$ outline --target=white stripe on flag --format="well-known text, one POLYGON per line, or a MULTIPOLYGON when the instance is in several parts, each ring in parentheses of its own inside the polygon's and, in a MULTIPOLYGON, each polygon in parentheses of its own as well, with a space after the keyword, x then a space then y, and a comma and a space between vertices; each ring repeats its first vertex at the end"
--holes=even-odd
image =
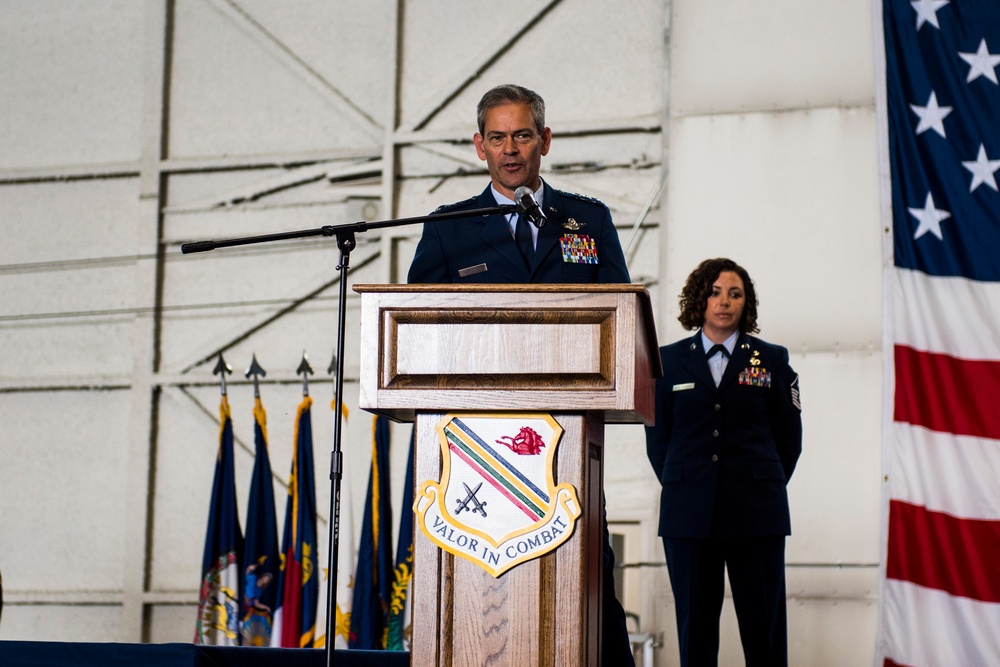
POLYGON ((883 625, 881 653, 890 656, 897 664, 928 666, 940 666, 987 667, 993 665, 990 656, 1000 655, 1000 606, 952 596, 947 593, 896 580, 889 579, 883 583, 883 625))
POLYGON ((891 498, 926 507, 930 510, 964 518, 1000 520, 1000 441, 933 431, 917 426, 898 422, 893 424, 893 449, 889 493, 891 498))
POLYGON ((971 281, 965 278, 934 277, 912 270, 896 268, 893 299, 896 314, 894 332, 895 342, 919 350, 944 354, 964 359, 1000 360, 1000 336, 997 331, 997 315, 1000 311, 1000 283, 971 281))
POLYGON ((279 648, 281 647, 283 616, 283 607, 279 605, 282 601, 283 592, 279 590, 278 595, 279 606, 274 610, 271 631, 270 646, 279 648))

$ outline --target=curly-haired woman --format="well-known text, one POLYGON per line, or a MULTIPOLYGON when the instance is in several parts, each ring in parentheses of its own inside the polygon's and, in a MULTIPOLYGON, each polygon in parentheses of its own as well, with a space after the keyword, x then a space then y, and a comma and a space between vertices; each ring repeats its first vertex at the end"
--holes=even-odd
POLYGON ((788 349, 757 339, 757 296, 748 272, 729 258, 706 259, 689 275, 680 297, 680 321, 686 329, 700 329, 694 336, 660 348, 664 377, 657 381, 655 426, 646 428, 647 455, 662 485, 659 526, 675 601, 681 663, 685 667, 715 666, 718 662, 720 617, 724 595, 724 578, 727 570, 747 667, 788 665, 784 568, 785 537, 791 533, 786 487, 801 451, 802 428, 798 377, 789 364, 788 349))

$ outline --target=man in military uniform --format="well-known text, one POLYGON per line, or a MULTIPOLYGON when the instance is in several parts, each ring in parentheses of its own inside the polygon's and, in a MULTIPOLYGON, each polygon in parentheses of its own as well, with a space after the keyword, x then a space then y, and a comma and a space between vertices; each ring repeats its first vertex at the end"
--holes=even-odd
MULTIPOLYGON (((478 216, 426 223, 407 276, 410 283, 631 283, 624 256, 608 207, 596 199, 556 190, 543 181, 539 175, 541 159, 550 150, 552 130, 545 126, 544 101, 537 93, 517 85, 500 85, 488 91, 478 103, 478 132, 472 137, 480 159, 486 161, 492 182, 476 197, 440 208, 437 212, 479 209, 514 203, 515 190, 528 186, 546 221, 538 227, 519 214, 478 216)), ((603 611, 602 664, 609 666, 634 666, 624 610, 614 594, 614 559, 605 522, 603 565, 603 611)))
POLYGON ((547 222, 539 228, 518 214, 481 216, 426 223, 408 274, 408 283, 630 283, 630 279, 617 233, 607 206, 595 199, 556 190, 543 181, 539 175, 541 158, 549 152, 552 133, 544 124, 544 101, 535 93, 519 86, 506 85, 493 88, 484 95, 478 106, 478 132, 472 137, 479 157, 486 162, 492 181, 479 196, 439 208, 437 212, 479 209, 512 203, 518 187, 529 186, 547 222), (523 254, 515 238, 519 224, 522 234, 530 233, 531 243, 523 254))

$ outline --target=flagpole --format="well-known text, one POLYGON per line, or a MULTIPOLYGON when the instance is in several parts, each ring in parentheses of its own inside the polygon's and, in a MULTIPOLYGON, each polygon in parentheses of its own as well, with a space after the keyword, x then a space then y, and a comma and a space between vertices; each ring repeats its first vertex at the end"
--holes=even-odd
POLYGON ((181 244, 181 253, 186 254, 209 251, 221 248, 317 236, 336 236, 341 258, 336 268, 340 273, 336 354, 334 439, 330 467, 331 493, 328 543, 330 552, 328 566, 326 635, 325 650, 327 667, 333 666, 336 623, 335 618, 339 543, 340 503, 340 489, 343 469, 342 460, 342 432, 344 345, 346 326, 347 280, 351 252, 356 246, 355 234, 373 229, 453 219, 513 213, 519 209, 516 205, 503 204, 498 206, 469 210, 449 211, 423 216, 371 222, 362 221, 340 225, 327 225, 319 228, 220 240, 199 241, 181 244))

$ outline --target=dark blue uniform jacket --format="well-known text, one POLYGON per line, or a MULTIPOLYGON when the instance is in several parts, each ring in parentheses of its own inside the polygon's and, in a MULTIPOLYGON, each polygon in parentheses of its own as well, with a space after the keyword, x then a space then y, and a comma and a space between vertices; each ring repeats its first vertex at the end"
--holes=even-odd
MULTIPOLYGON (((607 206, 597 200, 556 190, 546 184, 544 198, 540 205, 548 221, 539 231, 532 268, 526 267, 516 246, 505 216, 499 214, 425 223, 407 278, 407 283, 493 283, 497 284, 558 283, 629 283, 630 279, 618 236, 607 206), (590 251, 596 256, 597 263, 591 263, 590 251)), ((440 208, 435 212, 493 207, 497 205, 488 185, 480 196, 440 208)))
POLYGON ((648 457, 662 484, 659 535, 672 538, 741 537, 791 534, 786 486, 801 452, 802 429, 798 377, 789 364, 788 349, 750 336, 740 336, 718 389, 715 385, 705 358, 700 332, 693 337, 660 348, 664 376, 657 381, 655 426, 646 428, 648 457))

